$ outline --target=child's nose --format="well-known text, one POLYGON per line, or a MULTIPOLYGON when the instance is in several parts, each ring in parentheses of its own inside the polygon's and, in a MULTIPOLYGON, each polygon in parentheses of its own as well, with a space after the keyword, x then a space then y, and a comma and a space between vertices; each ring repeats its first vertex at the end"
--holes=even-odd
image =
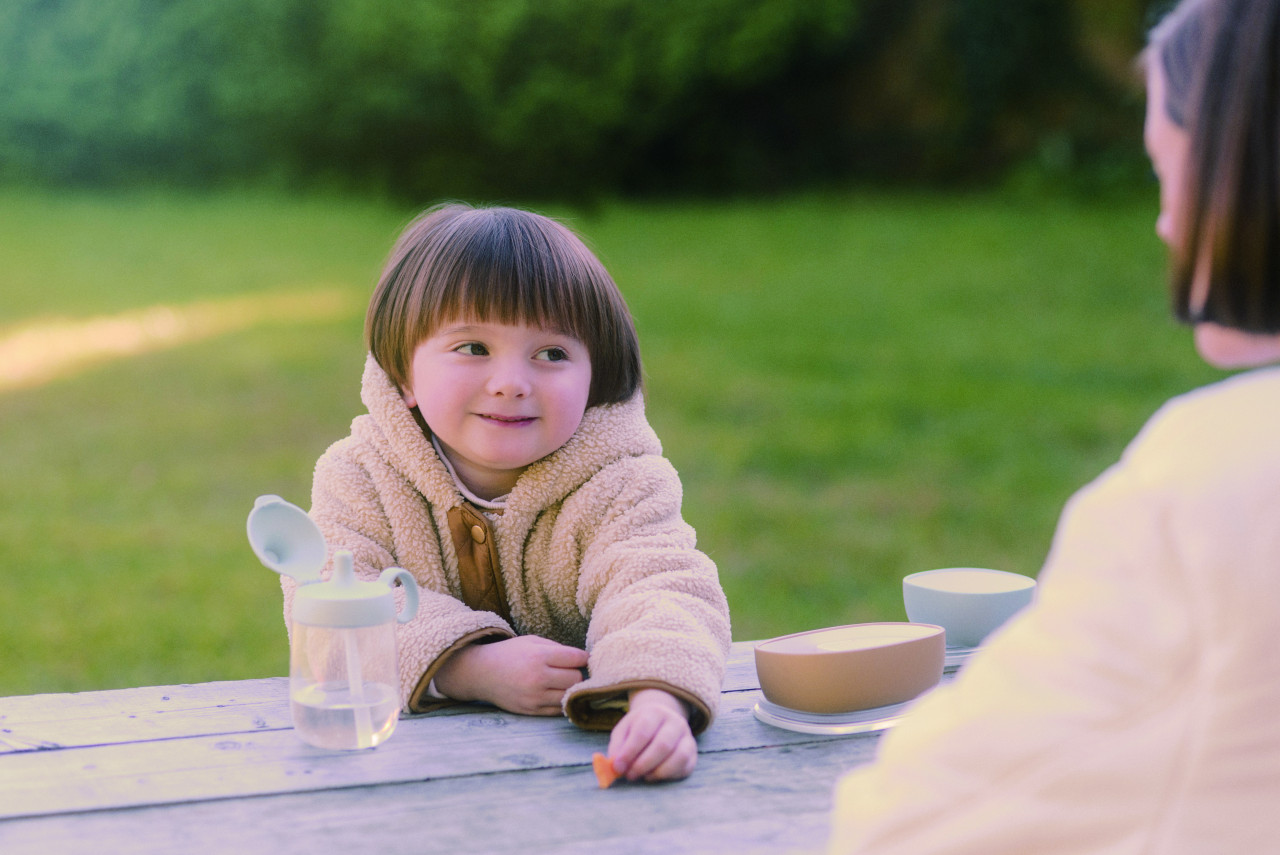
POLYGON ((500 361, 495 364, 494 370, 489 379, 488 386, 488 392, 493 395, 518 398, 527 396, 531 389, 527 370, 523 365, 505 361, 500 361))

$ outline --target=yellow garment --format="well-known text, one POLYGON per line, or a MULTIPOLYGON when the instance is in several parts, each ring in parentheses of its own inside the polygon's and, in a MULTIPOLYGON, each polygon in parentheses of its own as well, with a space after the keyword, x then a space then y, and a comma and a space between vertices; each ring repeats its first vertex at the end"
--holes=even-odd
POLYGON ((1118 463, 1068 503, 1040 582, 1036 601, 993 638, 953 684, 924 697, 900 726, 884 738, 875 764, 850 772, 836 787, 830 854, 925 855, 1190 855, 1280 852, 1280 369, 1248 373, 1173 400, 1153 418, 1118 463))

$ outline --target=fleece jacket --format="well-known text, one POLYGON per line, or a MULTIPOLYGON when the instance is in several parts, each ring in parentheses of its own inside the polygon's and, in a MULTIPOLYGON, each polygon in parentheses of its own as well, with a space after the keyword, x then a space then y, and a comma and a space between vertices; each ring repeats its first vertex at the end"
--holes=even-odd
MULTIPOLYGON (((579 727, 609 730, 625 712, 628 691, 646 687, 663 688, 688 704, 695 734, 710 725, 716 713, 731 636, 727 603, 713 561, 696 548, 695 532, 681 517, 682 485, 646 418, 641 394, 625 402, 588 408, 576 432, 564 446, 527 468, 506 500, 506 508, 486 527, 505 614, 466 603, 456 538, 460 508, 474 513, 434 449, 429 436, 386 373, 370 355, 364 371, 361 396, 369 412, 354 419, 350 435, 331 446, 316 464, 310 514, 325 536, 330 551, 351 550, 357 577, 372 581, 390 565, 407 569, 421 586, 417 616, 397 627, 402 709, 425 712, 443 703, 428 692, 430 680, 446 657, 466 644, 530 634, 586 649, 589 659, 584 679, 565 693, 564 711, 579 727)), ((291 613, 294 581, 283 576, 286 623, 291 613)))

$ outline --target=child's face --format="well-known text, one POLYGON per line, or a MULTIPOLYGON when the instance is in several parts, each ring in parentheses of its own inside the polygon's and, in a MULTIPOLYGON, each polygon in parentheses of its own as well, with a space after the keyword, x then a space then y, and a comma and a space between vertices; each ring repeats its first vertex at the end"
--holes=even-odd
POLYGON ((493 498, 508 493, 526 467, 564 445, 577 429, 585 411, 591 384, 591 358, 584 344, 572 336, 541 327, 463 320, 448 321, 415 348, 411 363, 409 384, 402 391, 406 405, 416 406, 465 485, 482 498, 493 498))

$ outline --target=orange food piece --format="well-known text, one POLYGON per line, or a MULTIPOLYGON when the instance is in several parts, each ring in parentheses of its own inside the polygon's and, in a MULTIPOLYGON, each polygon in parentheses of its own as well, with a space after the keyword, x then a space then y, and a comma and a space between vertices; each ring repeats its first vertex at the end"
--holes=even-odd
POLYGON ((597 752, 592 755, 592 767, 601 789, 607 789, 617 780, 618 774, 615 770, 611 760, 602 753, 597 752))

